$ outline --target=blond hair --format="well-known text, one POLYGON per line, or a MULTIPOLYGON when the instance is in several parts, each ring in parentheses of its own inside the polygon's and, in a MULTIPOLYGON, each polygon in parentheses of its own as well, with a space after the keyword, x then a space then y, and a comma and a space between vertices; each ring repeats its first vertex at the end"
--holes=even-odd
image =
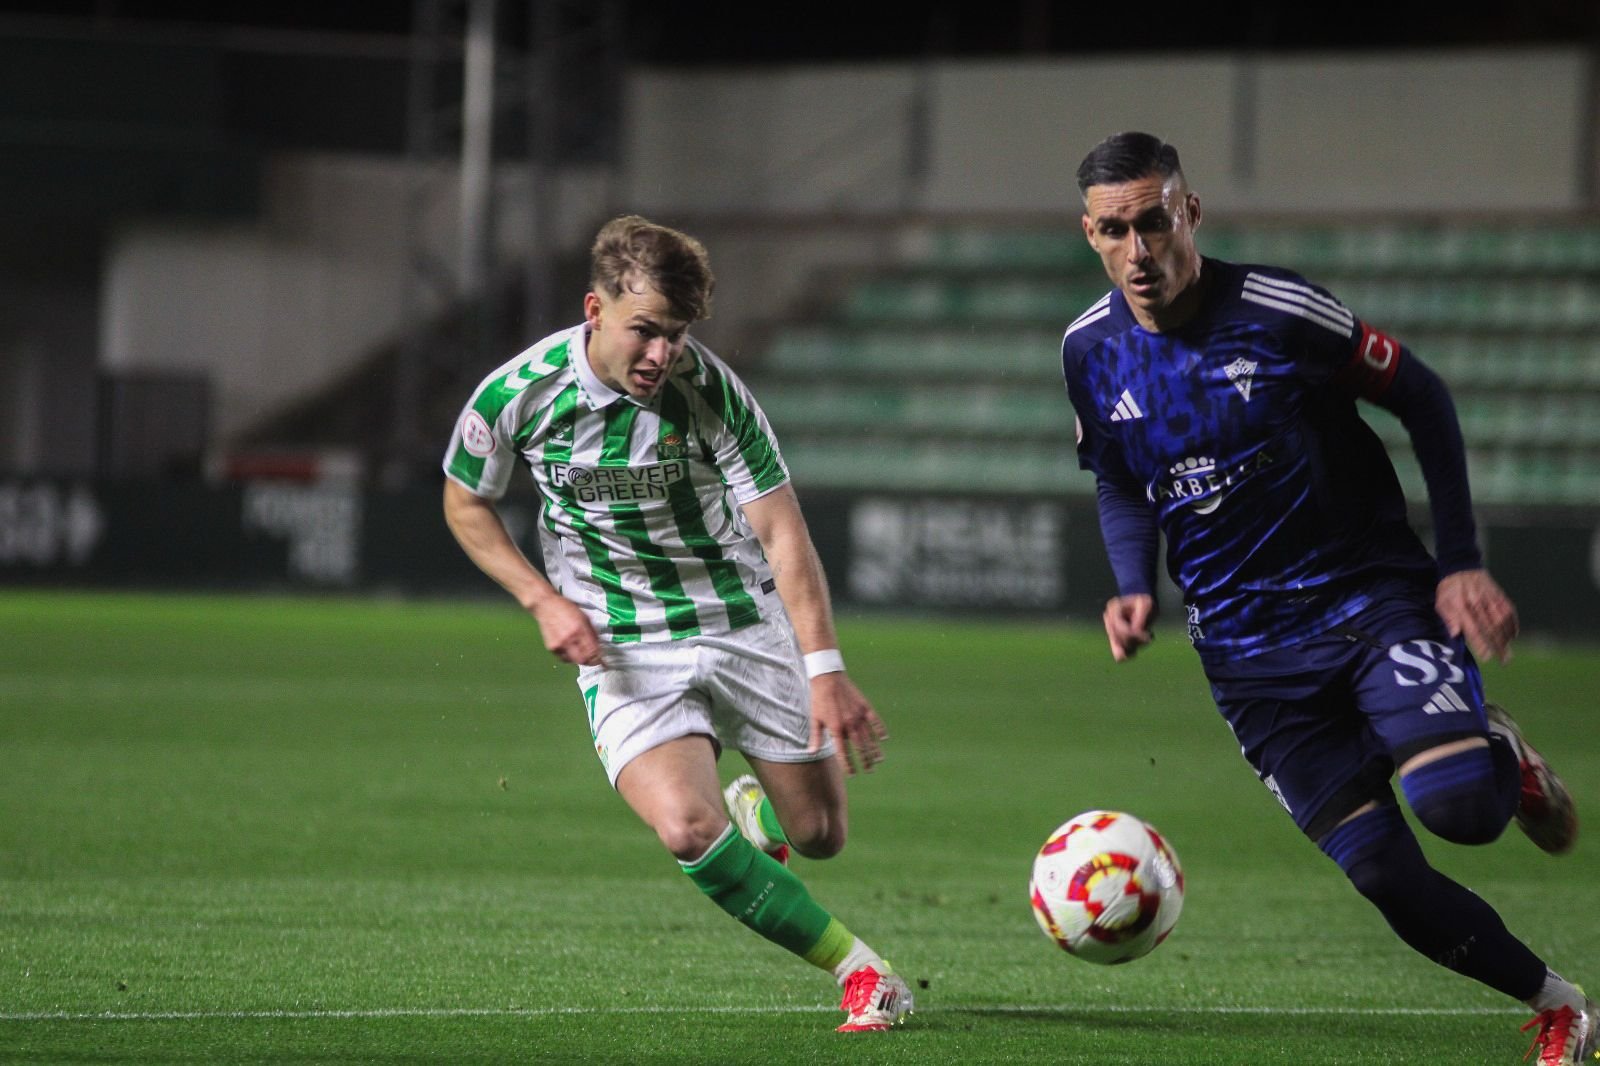
POLYGON ((633 289, 643 283, 655 289, 666 300, 673 316, 688 323, 709 318, 714 279, 706 250, 698 240, 682 232, 653 223, 638 215, 623 215, 602 226, 591 249, 590 288, 616 299, 626 288, 633 289))

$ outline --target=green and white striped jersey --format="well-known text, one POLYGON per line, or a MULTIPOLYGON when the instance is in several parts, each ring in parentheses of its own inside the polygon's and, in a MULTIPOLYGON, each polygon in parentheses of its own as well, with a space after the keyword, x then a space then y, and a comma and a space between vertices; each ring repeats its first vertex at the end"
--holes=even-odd
POLYGON ((480 384, 460 418, 443 463, 445 474, 479 496, 496 500, 505 493, 518 458, 528 465, 541 498, 540 538, 547 577, 558 590, 584 610, 602 639, 613 642, 662 641, 737 629, 762 619, 773 583, 759 543, 737 507, 786 484, 789 476, 769 425, 750 393, 727 365, 692 338, 660 392, 649 402, 636 401, 597 380, 585 355, 586 324, 547 337, 494 371, 480 384))

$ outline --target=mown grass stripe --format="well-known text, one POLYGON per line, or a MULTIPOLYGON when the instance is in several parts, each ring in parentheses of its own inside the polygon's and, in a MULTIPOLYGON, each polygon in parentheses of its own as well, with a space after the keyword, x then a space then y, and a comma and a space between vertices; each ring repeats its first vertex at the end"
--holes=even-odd
MULTIPOLYGON (((44 1012, 0 1013, 0 1022, 97 1021, 314 1020, 412 1018, 533 1017, 567 1015, 722 1015, 726 1014, 771 1015, 837 1011, 832 1002, 809 1005, 729 1006, 561 1006, 526 1008, 385 1008, 338 1010, 180 1011, 126 1012, 44 1012)), ((952 1014, 1095 1014, 1270 1015, 1330 1017, 1483 1017, 1527 1014, 1524 1008, 1340 1007, 1293 1006, 1195 1006, 1098 1004, 1090 1006, 1004 1004, 940 1005, 925 1013, 952 1014)))

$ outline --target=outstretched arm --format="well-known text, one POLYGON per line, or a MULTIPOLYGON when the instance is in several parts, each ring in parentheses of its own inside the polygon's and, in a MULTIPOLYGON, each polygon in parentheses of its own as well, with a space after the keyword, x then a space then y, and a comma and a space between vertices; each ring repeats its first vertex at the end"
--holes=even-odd
POLYGON ((443 500, 445 520, 463 550, 481 570, 508 591, 538 624, 545 647, 563 661, 581 665, 597 665, 601 662, 599 637, 579 607, 561 595, 527 559, 511 537, 491 500, 479 497, 455 481, 446 478, 443 500))
MULTIPOLYGON (((792 487, 787 484, 741 507, 762 546, 803 654, 837 649, 838 645, 825 575, 792 487)), ((888 733, 871 704, 841 668, 811 677, 811 748, 817 751, 825 732, 833 737, 843 769, 852 774, 859 768, 870 771, 882 758, 880 743, 888 733)))

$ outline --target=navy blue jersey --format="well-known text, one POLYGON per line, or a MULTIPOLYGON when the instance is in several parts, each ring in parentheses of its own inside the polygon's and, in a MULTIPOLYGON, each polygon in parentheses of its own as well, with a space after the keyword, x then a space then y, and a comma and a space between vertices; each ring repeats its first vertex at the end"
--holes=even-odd
POLYGON ((1062 343, 1065 383, 1080 424, 1079 464, 1122 493, 1144 498, 1166 540, 1168 571, 1185 596, 1190 636, 1203 659, 1253 654, 1290 645, 1348 620, 1372 601, 1366 586, 1386 575, 1435 581, 1434 562, 1406 521, 1406 502, 1384 447, 1356 411, 1357 398, 1380 399, 1407 354, 1397 343, 1361 322, 1333 296, 1289 270, 1206 259, 1202 262, 1200 307, 1190 320, 1174 331, 1157 333, 1140 328, 1120 292, 1115 289, 1071 324, 1062 343))

